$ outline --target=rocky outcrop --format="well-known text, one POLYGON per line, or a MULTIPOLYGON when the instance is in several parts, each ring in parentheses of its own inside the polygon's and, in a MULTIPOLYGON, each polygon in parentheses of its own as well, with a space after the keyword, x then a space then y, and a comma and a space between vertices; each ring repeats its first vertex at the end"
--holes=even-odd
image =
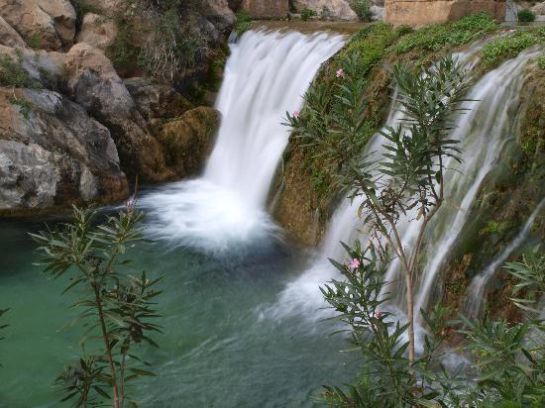
POLYGON ((118 148, 123 168, 127 170, 127 175, 132 178, 139 175, 144 182, 159 182, 173 178, 174 174, 166 168, 162 149, 159 143, 147 131, 146 122, 138 110, 132 97, 121 79, 115 71, 109 59, 99 50, 84 43, 78 43, 67 52, 65 67, 68 79, 67 86, 69 95, 92 115, 109 128, 118 148))
POLYGON ((44 90, 18 90, 14 91, 0 90, 0 214, 5 212, 46 208, 68 202, 111 201, 122 199, 127 196, 127 180, 120 168, 116 147, 107 128, 88 116, 84 109, 55 92, 44 90))
POLYGON ((18 33, 0 16, 0 44, 10 47, 15 47, 22 48, 26 47, 26 43, 18 33))
POLYGON ((243 0, 242 3, 241 8, 250 14, 253 18, 283 18, 287 16, 289 12, 289 0, 243 0))
POLYGON ((42 48, 48 50, 57 50, 68 47, 72 44, 75 36, 76 24, 76 13, 70 1, 66 0, 5 0, 0 5, 0 15, 14 28, 18 31, 28 44, 36 48, 42 48))
POLYGON ((145 119, 149 120, 157 118, 170 118, 179 116, 188 110, 192 107, 191 103, 172 87, 165 84, 155 84, 149 79, 141 77, 137 77, 124 80, 124 83, 135 102, 138 110, 145 119))
POLYGON ((81 24, 81 29, 77 37, 77 42, 83 42, 88 44, 93 47, 103 50, 112 45, 117 35, 117 29, 116 25, 112 19, 108 19, 103 16, 91 13, 86 13, 81 24))
POLYGON ((294 0, 293 3, 297 11, 299 12, 305 9, 313 10, 319 15, 325 18, 344 20, 356 20, 359 18, 351 7, 349 0, 294 0))
POLYGON ((193 176, 199 173, 212 147, 213 138, 219 126, 220 114, 216 109, 205 107, 200 107, 188 111, 180 117, 165 124, 162 128, 157 137, 165 148, 167 164, 175 170, 178 176, 183 177, 193 176))
POLYGON ((401 25, 422 26, 427 24, 438 23, 457 20, 464 16, 479 12, 486 12, 498 21, 505 21, 506 5, 504 0, 433 0, 429 1, 423 0, 385 0, 385 21, 397 25, 401 25))
POLYGON ((203 3, 203 14, 207 20, 211 22, 215 27, 218 30, 223 33, 228 32, 233 26, 235 22, 236 18, 231 8, 230 8, 227 0, 204 0, 203 3))

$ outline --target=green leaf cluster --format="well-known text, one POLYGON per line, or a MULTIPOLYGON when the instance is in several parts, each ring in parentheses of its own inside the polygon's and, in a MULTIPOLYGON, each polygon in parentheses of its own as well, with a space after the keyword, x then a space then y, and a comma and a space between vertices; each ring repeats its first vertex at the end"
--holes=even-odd
POLYGON ((99 214, 95 211, 74 209, 72 222, 63 224, 59 228, 31 235, 39 245, 38 251, 43 255, 40 262, 47 275, 55 279, 67 276, 70 282, 63 294, 76 288, 81 297, 72 306, 82 311, 77 319, 83 322, 85 329, 81 343, 85 354, 73 365, 68 366, 58 379, 65 392, 64 400, 74 400, 76 406, 99 404, 112 400, 115 408, 131 403, 126 390, 127 383, 141 376, 154 375, 145 368, 147 364, 139 359, 132 351, 135 345, 158 346, 149 335, 160 332, 160 328, 154 321, 160 316, 155 310, 155 299, 161 292, 155 289, 159 279, 149 280, 145 272, 137 274, 127 272, 132 266, 126 252, 141 238, 137 225, 143 216, 129 206, 126 211, 121 211, 115 216, 108 216, 104 222, 98 221, 99 214), (104 344, 98 348, 98 339, 104 344))

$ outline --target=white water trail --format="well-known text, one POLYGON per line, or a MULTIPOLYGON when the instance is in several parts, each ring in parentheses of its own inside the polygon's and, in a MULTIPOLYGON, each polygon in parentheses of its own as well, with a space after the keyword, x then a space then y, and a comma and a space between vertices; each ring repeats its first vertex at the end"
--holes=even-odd
POLYGON ((465 313, 469 318, 476 319, 480 317, 486 300, 486 296, 490 282, 493 279, 497 272, 504 264, 514 251, 518 249, 525 241, 537 217, 545 205, 545 197, 538 205, 532 213, 523 228, 515 238, 499 255, 495 260, 486 267, 484 271, 473 278, 468 290, 466 298, 467 302, 465 306, 465 313))
MULTIPOLYGON (((467 98, 476 101, 467 103, 468 112, 458 117, 450 138, 458 140, 463 153, 463 163, 459 166, 453 159, 446 164, 448 170, 445 175, 446 202, 429 228, 423 253, 427 254, 421 278, 415 289, 416 296, 415 309, 427 308, 441 269, 461 232, 482 182, 495 166, 506 142, 515 137, 515 121, 518 99, 523 80, 523 69, 527 61, 534 56, 536 52, 524 52, 483 77, 472 87, 467 98)), ((368 238, 364 227, 356 215, 360 202, 344 200, 335 213, 330 223, 317 260, 309 270, 287 286, 276 305, 275 314, 280 316, 310 308, 314 310, 325 305, 318 287, 332 279, 339 278, 338 272, 328 264, 328 257, 341 261, 346 257, 339 242, 351 244, 358 238, 364 244, 368 238)), ((390 307, 403 322, 405 306, 405 288, 399 263, 394 260, 387 271, 386 281, 391 283, 387 289, 393 297, 390 307)), ((413 213, 408 215, 398 223, 404 246, 410 248, 414 245, 420 226, 413 213)), ((365 153, 374 152, 381 154, 380 147, 386 140, 378 133, 369 143, 365 153)), ((393 105, 386 126, 394 126, 404 117, 397 106, 393 105)), ((478 49, 474 47, 466 53, 457 56, 463 61, 469 61, 478 49)))
POLYGON ((174 245, 190 246, 211 251, 223 251, 235 245, 251 243, 274 232, 276 228, 264 208, 275 172, 290 135, 290 129, 283 124, 287 112, 293 112, 301 109, 305 92, 322 64, 344 45, 344 36, 321 33, 310 36, 295 32, 286 33, 251 31, 244 34, 239 42, 231 45, 231 54, 226 65, 224 79, 218 98, 216 106, 223 116, 215 146, 202 177, 198 179, 171 184, 143 197, 140 202, 148 211, 150 222, 147 230, 153 237, 168 240, 174 245))

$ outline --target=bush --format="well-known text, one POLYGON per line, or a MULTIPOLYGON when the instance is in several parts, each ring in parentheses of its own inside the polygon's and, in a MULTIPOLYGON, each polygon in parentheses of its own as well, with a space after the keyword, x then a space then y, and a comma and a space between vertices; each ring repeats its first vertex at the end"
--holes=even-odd
POLYGON ((317 16, 317 15, 316 11, 306 8, 301 11, 301 17, 303 21, 306 21, 312 18, 317 16))
POLYGON ((525 9, 518 12, 518 21, 523 23, 534 22, 536 18, 535 14, 531 10, 525 9))
POLYGON ((484 46, 482 53, 483 61, 487 68, 493 68, 508 59, 516 57, 522 51, 532 46, 545 41, 545 29, 543 28, 523 31, 519 31, 509 36, 500 37, 484 46))
POLYGON ((368 0, 354 0, 352 6, 353 9, 358 16, 361 21, 367 22, 371 21, 372 15, 370 9, 368 0))
POLYGON ((537 62, 538 66, 541 70, 545 70, 545 55, 541 55, 543 56, 538 57, 537 62))

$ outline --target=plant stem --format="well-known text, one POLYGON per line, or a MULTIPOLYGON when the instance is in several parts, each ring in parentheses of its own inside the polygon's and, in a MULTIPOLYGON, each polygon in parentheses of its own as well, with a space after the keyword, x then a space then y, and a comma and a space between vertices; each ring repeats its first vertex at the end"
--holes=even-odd
POLYGON ((112 383, 114 399, 114 408, 121 408, 121 404, 123 396, 119 394, 115 366, 109 341, 109 338, 106 326, 102 303, 98 286, 96 284, 92 284, 93 288, 98 311, 99 318, 102 334, 103 339, 105 344, 106 352, 111 373, 112 379, 112 383))

